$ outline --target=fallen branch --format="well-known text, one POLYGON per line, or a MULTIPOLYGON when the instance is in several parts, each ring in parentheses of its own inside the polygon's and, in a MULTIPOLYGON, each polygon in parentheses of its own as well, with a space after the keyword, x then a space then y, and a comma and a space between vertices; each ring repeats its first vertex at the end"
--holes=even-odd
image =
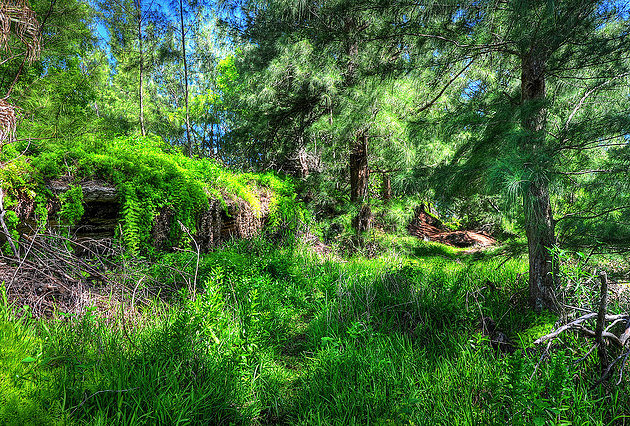
MULTIPOLYGON (((575 320, 559 328, 553 332, 543 336, 538 339, 533 343, 537 345, 544 342, 555 338, 565 331, 572 329, 579 328, 575 327, 582 323, 588 320, 596 318, 599 314, 592 312, 582 316, 575 320)), ((630 315, 626 314, 620 314, 618 315, 605 315, 604 317, 605 321, 614 321, 620 319, 630 319, 630 315)), ((608 335, 602 333, 605 338, 608 335)), ((594 336, 595 331, 591 331, 594 336)), ((617 340, 621 340, 618 337, 617 340)))
POLYGON ((601 281, 600 294, 600 303, 595 331, 595 339, 598 350, 598 355, 600 366, 600 370, 603 374, 604 371, 608 372, 609 371, 608 367, 606 347, 603 340, 604 324, 607 305, 607 299, 608 281, 606 273, 602 271, 599 276, 601 281))
MULTIPOLYGON (((597 342, 597 332, 587 328, 579 324, 572 328, 581 332, 587 336, 595 338, 597 342)), ((612 333, 608 332, 602 331, 601 336, 602 338, 606 338, 620 347, 622 346, 620 341, 618 337, 612 333)))
POLYGON ((625 346, 628 342, 630 338, 630 319, 629 317, 626 323, 626 328, 624 332, 620 335, 619 339, 622 346, 625 346))
POLYGON ((617 386, 621 382, 627 360, 630 356, 630 350, 625 350, 630 339, 630 314, 610 315, 606 314, 608 302, 608 278, 606 273, 602 271, 599 275, 600 281, 600 300, 598 312, 589 312, 548 334, 537 339, 533 344, 537 345, 549 341, 548 346, 566 330, 576 330, 589 337, 594 338, 595 343, 577 363, 584 361, 597 348, 600 372, 600 378, 592 385, 591 390, 609 378, 614 366, 620 363, 619 376, 617 386), (609 364, 608 343, 612 343, 619 347, 619 355, 609 364), (620 322, 625 322, 624 331, 618 336, 611 332, 620 322), (596 318, 594 330, 587 328, 583 323, 596 318))
POLYGON ((620 376, 618 384, 621 382, 623 372, 623 368, 627 359, 630 354, 630 351, 622 354, 617 357, 614 361, 609 364, 603 372, 599 380, 592 385, 591 390, 595 388, 600 384, 606 380, 615 364, 623 359, 622 366, 620 373, 620 376))

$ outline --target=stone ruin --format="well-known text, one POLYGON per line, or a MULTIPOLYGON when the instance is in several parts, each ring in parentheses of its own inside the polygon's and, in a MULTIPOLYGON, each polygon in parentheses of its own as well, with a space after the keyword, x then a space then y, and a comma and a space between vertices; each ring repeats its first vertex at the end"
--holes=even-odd
MULTIPOLYGON (((262 231, 268 214, 272 193, 262 190, 258 196, 261 208, 257 213, 245 200, 225 196, 223 201, 216 199, 209 199, 209 208, 197 219, 195 239, 202 252, 207 252, 233 238, 252 238, 262 231)), ((79 241, 94 240, 101 241, 112 240, 120 223, 120 214, 121 206, 119 192, 115 186, 110 183, 99 180, 88 180, 80 183, 83 191, 84 203, 84 213, 80 221, 71 231, 74 240, 79 241)), ((153 246, 165 250, 173 249, 169 245, 169 236, 175 217, 172 207, 166 206, 155 216, 151 233, 153 246)), ((36 228, 35 202, 26 196, 21 198, 15 210, 20 220, 17 231, 22 235, 31 235, 36 228)), ((48 225, 52 230, 59 227, 55 213, 61 208, 57 198, 53 198, 48 205, 49 217, 48 225)), ((71 182, 68 178, 49 182, 48 187, 57 197, 68 190, 71 182)))

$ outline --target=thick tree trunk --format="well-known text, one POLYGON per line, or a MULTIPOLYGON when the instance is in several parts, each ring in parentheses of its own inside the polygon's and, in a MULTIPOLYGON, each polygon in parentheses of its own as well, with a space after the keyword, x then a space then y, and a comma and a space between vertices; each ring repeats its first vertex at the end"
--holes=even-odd
POLYGON ((554 278, 557 267, 557 262, 553 262, 553 255, 548 250, 555 245, 554 225, 547 182, 531 182, 524 195, 524 207, 526 223, 526 232, 528 244, 529 262, 529 294, 531 306, 537 311, 544 309, 557 310, 557 303, 555 292, 556 288, 554 278))
MULTIPOLYGON (((544 309, 556 310, 557 306, 554 268, 557 268, 557 262, 553 262, 553 256, 549 250, 556 244, 553 218, 547 177, 539 172, 541 168, 532 163, 524 165, 531 169, 529 175, 529 181, 523 191, 523 204, 524 208, 529 257, 529 296, 531 306, 537 311, 544 309)), ((535 159, 544 148, 545 140, 546 112, 542 104, 545 96, 545 63, 544 58, 535 48, 522 60, 521 92, 522 96, 522 125, 526 135, 523 146, 525 152, 535 159)))
POLYGON ((183 8, 183 0, 180 0, 180 10, 181 38, 183 58, 184 72, 184 83, 185 105, 185 122, 186 126, 187 146, 188 155, 191 156, 193 152, 193 148, 191 140, 190 129, 189 99, 188 70, 186 54, 185 31, 184 25, 183 8))
POLYGON ((349 164, 350 168, 351 202, 362 201, 367 194, 369 178, 368 157, 368 138, 366 132, 362 132, 356 137, 350 151, 349 164))

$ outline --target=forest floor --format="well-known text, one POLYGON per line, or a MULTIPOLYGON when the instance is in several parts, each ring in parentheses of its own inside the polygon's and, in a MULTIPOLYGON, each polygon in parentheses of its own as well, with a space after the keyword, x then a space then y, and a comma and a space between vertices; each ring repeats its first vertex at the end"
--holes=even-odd
POLYGON ((445 226, 440 220, 426 212, 423 208, 419 208, 416 212, 414 217, 408 227, 409 234, 427 241, 431 241, 455 247, 464 248, 472 247, 481 248, 495 245, 497 241, 493 237, 486 233, 481 231, 465 230, 452 230, 445 226))
MULTIPOLYGON (((547 349, 533 347, 533 341, 553 328, 558 316, 534 313, 527 308, 526 257, 504 258, 486 250, 467 255, 465 250, 412 237, 392 237, 392 247, 383 247, 376 257, 332 255, 327 247, 273 242, 263 239, 233 241, 215 252, 201 255, 187 251, 163 254, 150 262, 123 258, 117 268, 98 273, 95 263, 76 264, 60 247, 55 261, 41 253, 39 263, 24 263, 20 284, 7 285, 19 264, 2 261, 3 301, 0 305, 0 424, 340 424, 610 424, 622 422, 629 413, 628 380, 591 389, 598 376, 598 364, 585 339, 572 335, 547 349), (509 339, 510 353, 494 347, 483 326, 491 321, 509 339), (49 318, 37 318, 29 304, 39 301, 43 309, 56 300, 68 300, 67 313, 55 308, 49 318), (37 283, 55 266, 58 288, 43 288, 37 283), (29 299, 7 300, 7 294, 18 290, 32 293, 29 299), (74 292, 63 290, 77 280, 74 292)), ((570 292, 596 296, 590 268, 568 260, 562 270, 570 292)))

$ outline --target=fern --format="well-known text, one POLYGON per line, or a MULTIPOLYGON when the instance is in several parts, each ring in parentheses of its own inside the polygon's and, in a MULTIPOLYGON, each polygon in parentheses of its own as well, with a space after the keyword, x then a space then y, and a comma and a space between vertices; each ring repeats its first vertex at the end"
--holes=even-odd
MULTIPOLYGON (((44 182, 70 174, 75 182, 96 178, 107 180, 119 188, 121 195, 122 238, 128 250, 135 255, 148 251, 151 246, 151 232, 155 218, 165 207, 170 206, 174 214, 170 224, 169 243, 173 246, 183 246, 189 242, 177 223, 182 222, 192 233, 196 232, 196 222, 200 215, 209 208, 209 198, 218 199, 227 213, 227 198, 244 200, 259 218, 263 213, 259 197, 262 191, 271 192, 272 196, 268 223, 273 230, 283 229, 294 230, 297 224, 305 219, 304 209, 296 199, 293 180, 283 179, 272 173, 258 174, 232 172, 212 159, 190 159, 155 136, 142 137, 121 137, 110 140, 83 139, 70 141, 62 140, 51 140, 34 156, 20 163, 21 170, 2 170, 0 178, 10 174, 12 186, 31 189, 45 200, 52 195, 45 188, 44 182)), ((75 186, 65 194, 62 220, 67 227, 75 226, 83 213, 78 193, 80 186, 75 186)))
POLYGON ((69 189, 58 197, 61 203, 61 208, 59 215, 60 223, 68 228, 74 227, 81 219, 84 213, 82 187, 79 185, 70 185, 69 189))

